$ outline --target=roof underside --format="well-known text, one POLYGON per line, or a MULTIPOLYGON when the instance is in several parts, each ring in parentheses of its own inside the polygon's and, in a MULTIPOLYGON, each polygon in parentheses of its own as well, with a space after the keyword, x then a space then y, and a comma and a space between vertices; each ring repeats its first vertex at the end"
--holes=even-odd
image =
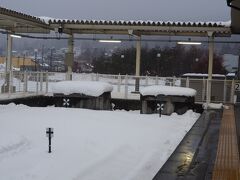
POLYGON ((195 23, 187 22, 189 23, 181 22, 163 22, 141 21, 76 21, 54 20, 50 20, 49 23, 51 27, 56 28, 61 27, 63 28, 63 32, 68 34, 72 33, 87 34, 118 34, 127 35, 131 32, 136 35, 164 35, 187 36, 207 36, 207 32, 214 32, 214 36, 231 36, 231 31, 229 25, 228 27, 220 23, 195 23))
POLYGON ((74 33, 83 34, 114 34, 127 35, 131 34, 138 35, 158 35, 193 36, 201 36, 206 37, 208 32, 213 32, 215 36, 231 36, 230 22, 228 26, 224 23, 218 22, 168 22, 138 21, 97 21, 75 20, 66 20, 50 19, 47 23, 42 19, 0 7, 0 28, 5 30, 10 31, 17 33, 48 33, 52 30, 57 29, 62 26, 63 30, 63 33, 70 34, 74 33))
POLYGON ((18 33, 48 33, 50 32, 50 28, 49 25, 44 22, 39 18, 21 13, 15 11, 0 7, 0 29, 2 29, 13 32, 18 33))

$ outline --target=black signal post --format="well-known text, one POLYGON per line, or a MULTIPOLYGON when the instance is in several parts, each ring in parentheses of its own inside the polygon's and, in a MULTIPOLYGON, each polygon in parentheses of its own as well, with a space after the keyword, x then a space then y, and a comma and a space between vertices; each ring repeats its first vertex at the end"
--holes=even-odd
POLYGON ((49 153, 53 152, 51 150, 51 139, 53 136, 53 128, 46 128, 46 136, 48 137, 49 141, 49 148, 48 153, 49 153))

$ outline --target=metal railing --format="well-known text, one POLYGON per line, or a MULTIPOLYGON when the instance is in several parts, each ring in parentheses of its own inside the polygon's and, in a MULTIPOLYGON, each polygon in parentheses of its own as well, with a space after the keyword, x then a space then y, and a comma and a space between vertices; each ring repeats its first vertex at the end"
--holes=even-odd
MULTIPOLYGON (((121 98, 128 99, 132 98, 133 96, 132 92, 136 91, 135 90, 135 83, 136 79, 139 79, 140 89, 147 86, 156 85, 176 86, 181 87, 188 87, 197 90, 197 94, 195 98, 196 102, 206 102, 207 87, 208 79, 204 78, 183 78, 169 77, 147 76, 118 75, 100 74, 93 74, 95 73, 88 74, 80 73, 82 74, 72 73, 73 81, 83 80, 107 82, 113 85, 114 88, 112 94, 121 95, 121 98)), ((13 72, 13 81, 12 83, 14 87, 12 92, 8 92, 9 95, 19 92, 37 94, 35 95, 43 94, 52 93, 51 87, 55 82, 62 81, 66 79, 66 73, 33 72, 13 72)), ((235 99, 235 82, 239 82, 239 81, 223 79, 212 79, 212 89, 211 102, 220 103, 234 103, 235 99)), ((5 77, 5 73, 0 73, 0 86, 3 87, 6 83, 5 77)), ((5 94, 2 90, 0 94, 5 94)))
POLYGON ((11 95, 12 94, 21 92, 24 93, 33 93, 37 94, 35 95, 48 93, 48 73, 46 72, 19 72, 17 71, 12 73, 12 80, 7 78, 5 73, 0 73, 0 79, 1 93, 7 93, 11 95), (9 87, 9 85, 11 86, 13 87, 9 87))
MULTIPOLYGON (((209 80, 205 78, 183 78, 169 77, 147 76, 142 76, 120 75, 98 74, 91 74, 91 80, 98 81, 102 81, 107 82, 115 86, 115 91, 119 93, 124 93, 126 99, 131 92, 134 92, 135 82, 137 78, 140 80, 140 88, 152 85, 163 85, 170 86, 187 87, 195 89, 198 92, 195 98, 196 102, 206 102, 207 98, 206 99, 207 93, 207 84, 209 80)), ((211 102, 216 103, 233 103, 236 101, 235 90, 235 83, 239 83, 240 81, 223 79, 212 79, 211 82, 212 86, 211 91, 211 102)))

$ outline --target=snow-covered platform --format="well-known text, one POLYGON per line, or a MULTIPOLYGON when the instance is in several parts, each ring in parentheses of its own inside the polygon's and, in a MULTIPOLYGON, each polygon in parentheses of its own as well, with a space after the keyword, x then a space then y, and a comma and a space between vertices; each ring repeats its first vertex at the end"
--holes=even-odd
POLYGON ((60 180, 73 179, 112 179, 117 180, 130 179, 134 180, 147 179, 152 179, 160 168, 198 118, 199 114, 189 111, 185 114, 180 116, 176 114, 160 118, 155 114, 149 115, 139 114, 139 111, 98 111, 83 109, 49 107, 43 108, 20 105, 19 106, 11 104, 6 106, 0 105, 0 112, 1 116, 0 121, 0 177, 4 177, 4 180, 17 179, 31 180, 56 179, 60 180), (52 154, 48 154, 48 140, 45 136, 45 131, 46 127, 54 127, 54 137, 52 140, 52 154))

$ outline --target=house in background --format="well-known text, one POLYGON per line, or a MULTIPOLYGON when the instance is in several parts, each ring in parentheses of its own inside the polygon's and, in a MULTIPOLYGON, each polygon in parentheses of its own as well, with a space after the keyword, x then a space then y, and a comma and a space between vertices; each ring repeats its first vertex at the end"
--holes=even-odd
MULTIPOLYGON (((27 57, 12 57, 12 66, 15 68, 19 68, 21 70, 25 70, 34 71, 39 69, 39 65, 38 63, 34 61, 34 59, 27 57)), ((2 57, 4 56, 0 57, 0 64, 5 64, 6 60, 6 57, 2 57)))

